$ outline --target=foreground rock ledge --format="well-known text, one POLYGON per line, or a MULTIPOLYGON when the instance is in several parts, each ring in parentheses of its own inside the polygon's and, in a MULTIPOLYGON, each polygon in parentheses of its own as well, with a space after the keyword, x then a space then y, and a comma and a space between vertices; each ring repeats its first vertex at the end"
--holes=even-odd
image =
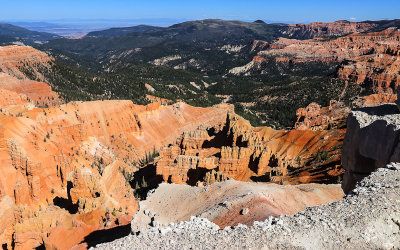
POLYGON ((233 180, 215 183, 206 187, 193 187, 188 185, 168 184, 164 183, 160 184, 158 188, 150 192, 145 200, 139 203, 140 210, 136 214, 131 223, 133 233, 149 230, 152 226, 159 227, 166 227, 171 223, 176 223, 189 220, 191 216, 205 218, 216 224, 221 228, 228 226, 236 226, 240 223, 251 227, 255 221, 262 221, 272 216, 276 217, 283 214, 291 215, 303 210, 308 207, 331 203, 339 200, 343 198, 343 192, 339 184, 334 184, 327 185, 321 184, 282 185, 267 183, 257 183, 241 182, 233 180))
POLYGON ((389 249, 400 247, 400 212, 398 208, 400 204, 400 164, 392 164, 377 170, 358 184, 351 194, 346 196, 343 200, 326 205, 309 208, 293 216, 282 216, 278 218, 271 217, 263 222, 255 222, 253 227, 239 226, 222 230, 215 224, 205 219, 193 217, 188 221, 170 225, 165 228, 156 228, 143 232, 138 235, 131 235, 113 242, 99 245, 97 249, 230 249, 234 248, 245 249, 277 248, 282 249, 389 249))

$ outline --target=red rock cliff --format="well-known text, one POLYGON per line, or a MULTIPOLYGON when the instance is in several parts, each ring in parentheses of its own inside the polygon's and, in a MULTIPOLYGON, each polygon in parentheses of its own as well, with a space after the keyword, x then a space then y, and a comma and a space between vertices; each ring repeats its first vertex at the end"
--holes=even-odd
POLYGON ((263 128, 254 128, 245 120, 231 113, 224 124, 220 124, 209 128, 202 126, 192 132, 183 134, 175 144, 162 150, 155 163, 157 175, 162 176, 163 182, 184 183, 195 185, 202 181, 205 173, 214 170, 236 180, 251 181, 258 180, 276 182, 284 181, 288 183, 319 182, 331 182, 340 172, 335 166, 335 162, 339 163, 340 146, 338 142, 344 135, 345 130, 315 131, 306 131, 294 130, 290 131, 276 130, 267 127, 263 128), (306 170, 311 167, 319 170, 312 173, 306 170), (318 156, 323 151, 327 154, 323 157, 318 156))
POLYGON ((46 79, 37 71, 38 67, 50 67, 48 63, 51 61, 51 58, 46 54, 28 46, 5 46, 0 48, 0 83, 1 89, 5 89, 26 95, 26 97, 38 104, 43 105, 47 105, 60 104, 61 102, 57 93, 54 92, 49 85, 43 82, 46 79), (26 70, 29 69, 29 73, 42 81, 35 81, 29 80, 26 76, 26 70))
POLYGON ((339 21, 327 23, 319 22, 315 22, 308 24, 291 24, 286 27, 282 30, 284 34, 290 37, 295 36, 300 36, 312 38, 314 37, 331 36, 341 36, 354 33, 359 33, 368 31, 377 26, 376 24, 361 22, 351 22, 343 20, 339 21))
POLYGON ((84 236, 95 230, 112 227, 116 220, 126 215, 131 215, 136 211, 137 205, 132 190, 123 173, 136 171, 132 162, 144 157, 145 153, 172 142, 184 131, 193 129, 201 124, 213 124, 225 119, 228 106, 212 108, 197 108, 181 103, 170 106, 162 106, 156 103, 145 106, 135 105, 130 101, 96 101, 94 102, 76 102, 44 109, 40 108, 26 109, 19 115, 0 114, 0 186, 1 202, 10 209, 4 212, 4 217, 13 212, 15 219, 1 225, 5 230, 0 232, 1 242, 11 245, 12 237, 16 248, 34 248, 44 243, 48 246, 66 249, 82 241, 84 236), (71 236, 67 244, 59 238, 64 234, 71 236))

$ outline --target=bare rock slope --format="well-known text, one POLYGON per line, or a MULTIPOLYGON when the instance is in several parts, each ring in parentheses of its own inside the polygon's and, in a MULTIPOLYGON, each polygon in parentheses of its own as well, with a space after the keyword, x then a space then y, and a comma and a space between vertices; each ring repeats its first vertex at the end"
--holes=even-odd
POLYGON ((308 206, 314 206, 328 203, 339 200, 343 197, 343 192, 339 185, 335 184, 330 185, 316 184, 288 185, 282 185, 262 183, 255 183, 241 182, 233 180, 216 183, 206 187, 192 187, 187 185, 167 184, 162 184, 147 197, 147 199, 139 203, 140 210, 136 214, 133 219, 131 225, 134 232, 141 231, 149 229, 150 225, 167 226, 170 222, 175 223, 187 220, 192 216, 197 216, 208 219, 222 228, 226 226, 236 226, 240 223, 250 226, 256 221, 262 221, 271 216, 278 216, 282 214, 293 214, 305 209, 308 206))
POLYGON ((99 245, 97 249, 230 249, 234 248, 243 249, 353 249, 394 249, 400 247, 400 212, 398 208, 400 197, 400 185, 398 181, 400 177, 400 164, 392 164, 378 170, 360 182, 354 192, 338 202, 323 206, 309 208, 293 216, 282 216, 278 218, 271 217, 263 222, 257 222, 251 227, 240 225, 234 228, 228 227, 222 230, 215 224, 206 219, 193 217, 188 221, 170 225, 164 228, 154 228, 136 235, 131 235, 113 242, 99 245))
POLYGON ((49 64, 52 59, 46 54, 38 50, 28 46, 2 46, 0 49, 0 88, 6 90, 12 91, 22 95, 29 100, 33 101, 36 104, 44 106, 50 106, 60 104, 62 101, 56 92, 55 93, 48 84, 44 83, 45 79, 39 72, 38 68, 50 68, 49 64), (27 75, 33 76, 38 79, 41 81, 34 81, 29 79, 27 75))

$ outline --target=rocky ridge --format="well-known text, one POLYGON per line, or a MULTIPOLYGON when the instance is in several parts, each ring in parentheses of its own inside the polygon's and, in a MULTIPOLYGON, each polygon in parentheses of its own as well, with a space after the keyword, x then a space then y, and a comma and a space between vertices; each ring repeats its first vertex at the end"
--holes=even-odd
MULTIPOLYGON (((346 121, 349 114, 351 110, 344 103, 332 100, 328 106, 322 107, 316 103, 310 103, 307 107, 298 109, 296 113, 297 117, 297 120, 295 124, 294 129, 299 130, 323 130, 335 128, 342 128, 346 127, 346 121)), ((352 106, 361 108, 364 107, 371 107, 380 105, 386 103, 393 103, 397 100, 397 96, 393 94, 372 94, 370 95, 358 97, 352 101, 352 106)))
POLYGON ((340 127, 344 127, 345 120, 347 116, 350 111, 350 109, 340 102, 331 101, 329 107, 322 107, 316 103, 310 103, 307 107, 298 109, 296 113, 297 117, 297 121, 295 124, 294 128, 298 130, 324 130, 329 128, 340 127))
POLYGON ((341 36, 354 33, 360 33, 368 31, 378 26, 378 25, 373 23, 359 22, 351 22, 344 20, 340 20, 342 21, 330 22, 332 23, 315 22, 308 24, 304 24, 300 23, 296 24, 290 24, 282 30, 282 33, 290 37, 308 37, 312 38, 317 37, 332 37, 341 36))

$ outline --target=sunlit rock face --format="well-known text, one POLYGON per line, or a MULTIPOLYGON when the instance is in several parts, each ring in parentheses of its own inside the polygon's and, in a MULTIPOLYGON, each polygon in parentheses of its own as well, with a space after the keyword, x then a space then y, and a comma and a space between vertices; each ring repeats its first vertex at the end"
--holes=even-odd
POLYGON ((59 104, 61 101, 57 93, 54 92, 48 84, 44 83, 45 79, 39 72, 39 68, 50 68, 51 59, 47 54, 28 46, 5 46, 0 48, 0 82, 2 90, 9 90, 26 96, 27 100, 31 101, 38 105, 45 106, 49 106, 55 104, 59 104), (37 82, 29 79, 33 77, 39 80, 37 82))
POLYGON ((155 161, 156 174, 162 177, 162 181, 180 184, 198 185, 202 183, 206 174, 212 170, 225 175, 230 178, 243 181, 265 181, 278 183, 282 182, 292 184, 313 182, 330 183, 335 182, 341 172, 339 165, 340 161, 340 145, 339 141, 344 137, 345 129, 338 129, 314 131, 310 130, 277 130, 267 127, 253 128, 249 122, 233 113, 229 113, 225 122, 211 127, 201 126, 195 130, 185 133, 172 145, 160 151, 160 155, 155 161))

